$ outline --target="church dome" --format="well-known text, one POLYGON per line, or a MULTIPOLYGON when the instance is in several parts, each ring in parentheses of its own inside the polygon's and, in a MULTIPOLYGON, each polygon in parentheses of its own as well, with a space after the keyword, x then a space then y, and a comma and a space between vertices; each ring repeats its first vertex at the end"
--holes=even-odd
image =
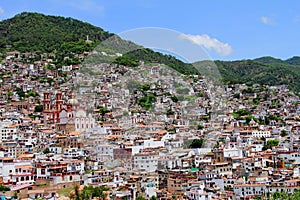
POLYGON ((74 106, 79 105, 79 103, 77 99, 76 100, 75 95, 72 91, 70 98, 67 102, 68 105, 74 106))
POLYGON ((79 103, 77 99, 72 98, 68 100, 67 104, 70 105, 78 105, 79 103))

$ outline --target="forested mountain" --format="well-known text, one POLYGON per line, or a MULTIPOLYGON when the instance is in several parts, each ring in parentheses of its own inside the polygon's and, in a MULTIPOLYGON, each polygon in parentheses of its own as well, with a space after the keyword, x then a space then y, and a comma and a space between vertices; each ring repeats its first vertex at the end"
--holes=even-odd
POLYGON ((283 60, 271 57, 272 56, 264 56, 266 57, 262 57, 254 59, 254 61, 261 62, 259 63, 269 64, 276 63, 285 64, 285 62, 283 60))
MULTIPOLYGON (((199 62, 191 64, 183 62, 172 56, 163 54, 146 48, 143 48, 131 42, 123 40, 117 36, 91 24, 70 18, 54 16, 48 16, 43 14, 23 12, 10 19, 7 19, 0 22, 0 52, 15 50, 22 52, 33 52, 48 53, 52 52, 61 55, 66 55, 72 53, 81 53, 92 50, 108 38, 113 38, 113 42, 106 46, 104 44, 100 50, 104 50, 108 52, 119 53, 128 52, 128 49, 137 49, 113 60, 113 62, 134 67, 142 60, 146 62, 155 62, 165 64, 184 74, 193 74, 204 71, 198 65, 202 66, 217 65, 225 83, 244 83, 251 84, 255 83, 275 85, 282 84, 287 84, 295 91, 300 91, 300 57, 296 56, 286 60, 277 59, 272 57, 264 57, 252 60, 229 61, 199 62), (122 46, 117 48, 122 52, 117 52, 112 48, 112 44, 122 46)), ((215 72, 211 70, 211 77, 215 72)))
MULTIPOLYGON (((116 62, 133 65, 136 64, 139 59, 142 59, 148 62, 157 62, 168 65, 184 73, 193 73, 192 65, 186 64, 172 56, 166 56, 160 53, 155 52, 149 49, 142 48, 131 42, 125 41, 121 39, 117 36, 111 33, 107 32, 100 28, 84 22, 75 19, 56 16, 50 16, 38 13, 23 12, 9 19, 0 22, 0 52, 16 50, 23 52, 32 52, 49 53, 51 52, 62 55, 66 55, 70 53, 81 53, 92 50, 103 41, 109 38, 115 41, 110 41, 109 45, 115 44, 119 46, 116 48, 122 52, 113 52, 118 53, 128 52, 128 49, 137 49, 118 59, 116 62), (89 41, 87 43, 87 35, 89 41)), ((115 47, 107 46, 105 50, 108 51, 114 51, 115 47)))
POLYGON ((31 52, 36 51, 43 52, 51 52, 55 51, 68 53, 66 52, 72 51, 78 53, 92 49, 99 42, 111 36, 112 34, 107 32, 100 28, 84 22, 75 19, 53 16, 49 16, 37 13, 33 13, 23 12, 10 19, 4 20, 0 22, 0 47, 2 51, 9 45, 14 49, 23 52, 31 52), (87 35, 92 42, 93 43, 86 43, 87 35))
POLYGON ((279 85, 284 84, 289 85, 290 89, 300 92, 300 83, 299 79, 300 75, 300 66, 287 64, 280 62, 264 63, 253 60, 242 60, 240 61, 215 61, 222 75, 225 82, 230 83, 243 83, 252 84, 256 83, 260 84, 279 85))
POLYGON ((205 71, 207 76, 215 76, 215 71, 210 72, 208 67, 217 67, 222 77, 225 84, 234 84, 245 83, 250 85, 255 84, 282 85, 283 84, 288 85, 293 91, 300 92, 300 83, 299 79, 300 75, 300 65, 293 65, 285 63, 286 62, 279 59, 269 57, 266 57, 253 60, 224 61, 200 61, 193 64, 201 71, 205 71))
POLYGON ((293 65, 299 65, 300 67, 300 57, 299 56, 295 56, 293 57, 286 60, 285 59, 285 63, 293 65))
POLYGON ((258 58, 253 60, 259 62, 266 64, 277 64, 275 65, 284 64, 289 65, 300 66, 300 58, 299 56, 295 56, 286 60, 283 60, 271 57, 272 56, 267 56, 265 57, 258 58))

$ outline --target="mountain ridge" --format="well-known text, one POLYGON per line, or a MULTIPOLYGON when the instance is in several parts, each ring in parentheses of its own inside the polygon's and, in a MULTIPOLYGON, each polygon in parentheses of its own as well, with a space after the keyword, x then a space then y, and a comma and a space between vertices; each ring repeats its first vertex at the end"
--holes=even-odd
POLYGON ((9 45, 13 49, 15 49, 21 52, 32 51, 51 52, 56 50, 57 51, 71 50, 72 44, 77 43, 78 46, 82 45, 82 49, 72 49, 76 52, 90 50, 96 46, 98 42, 104 40, 114 34, 112 34, 103 30, 102 28, 96 27, 86 22, 82 22, 76 19, 58 16, 54 16, 31 12, 23 12, 16 15, 12 18, 4 20, 0 22, 0 47, 2 51, 9 45), (89 43, 83 43, 88 38, 93 42, 89 43))
MULTIPOLYGON (((0 21, 0 52, 15 50, 22 52, 33 52, 37 51, 42 53, 47 52, 55 52, 62 55, 68 55, 71 53, 79 54, 84 52, 93 50, 101 42, 113 36, 116 36, 116 43, 124 41, 116 35, 86 22, 68 17, 54 16, 37 13, 27 12, 23 12, 9 19, 0 21)), ((213 63, 217 67, 225 83, 229 84, 240 83, 254 84, 254 83, 274 85, 283 84, 289 85, 290 89, 299 92, 300 88, 300 80, 297 79, 300 77, 300 56, 294 56, 288 59, 284 60, 268 56, 258 58, 241 60, 229 61, 214 60, 213 63)), ((115 62, 120 64, 136 66, 139 60, 143 60, 146 62, 156 62, 165 64, 184 74, 198 74, 197 65, 202 62, 190 63, 185 63, 172 56, 156 52, 150 49, 141 47, 118 58, 115 62)), ((128 42, 127 44, 139 46, 136 44, 128 42)), ((111 50, 109 46, 106 49, 111 50)))

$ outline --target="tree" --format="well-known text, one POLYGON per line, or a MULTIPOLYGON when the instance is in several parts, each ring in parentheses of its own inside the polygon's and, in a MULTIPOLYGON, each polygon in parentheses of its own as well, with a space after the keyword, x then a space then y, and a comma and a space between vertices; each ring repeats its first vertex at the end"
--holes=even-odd
POLYGON ((10 98, 13 94, 14 93, 10 91, 8 92, 7 93, 8 98, 10 98))
POLYGON ((196 95, 199 97, 204 97, 204 93, 201 91, 196 95))
POLYGON ((172 111, 174 110, 168 109, 166 113, 167 116, 172 115, 176 112, 172 111))
POLYGON ((139 99, 138 100, 138 105, 139 105, 146 110, 150 110, 153 106, 153 104, 156 100, 156 97, 154 93, 149 93, 151 94, 146 94, 142 97, 139 99))
POLYGON ((171 96, 171 100, 175 103, 178 102, 178 97, 176 95, 172 95, 174 96, 171 96))
POLYGON ((99 113, 101 114, 102 118, 103 118, 106 113, 110 112, 110 111, 107 107, 99 106, 96 108, 99 109, 99 113))
MULTIPOLYGON (((102 186, 97 187, 89 186, 84 186, 84 187, 81 193, 79 195, 79 191, 76 192, 76 187, 75 190, 75 199, 77 200, 81 199, 83 200, 87 199, 91 199, 95 197, 100 197, 100 199, 104 199, 106 196, 107 195, 103 192, 109 190, 109 188, 102 186)), ((77 189, 78 191, 78 188, 77 189)))
POLYGON ((43 110, 43 105, 39 105, 35 106, 34 112, 42 112, 43 110))
POLYGON ((268 140, 263 147, 263 150, 271 149, 273 147, 278 146, 279 142, 279 140, 268 140))
POLYGON ((259 98, 261 97, 256 97, 258 98, 254 98, 253 101, 254 104, 259 104, 261 99, 259 98))
POLYGON ((119 57, 113 62, 117 64, 126 66, 131 67, 137 67, 139 64, 140 63, 136 60, 128 57, 127 55, 124 55, 119 57))
POLYGON ((189 148, 201 148, 204 142, 204 139, 202 138, 198 139, 194 139, 190 145, 189 144, 189 148))
POLYGON ((28 97, 32 96, 33 97, 38 97, 39 95, 37 92, 33 91, 28 91, 26 95, 24 96, 28 97))
POLYGON ((237 111, 232 113, 233 117, 236 119, 241 119, 242 115, 243 116, 251 115, 251 114, 248 110, 240 109, 237 111))
POLYGON ((95 187, 93 193, 93 195, 91 196, 95 197, 99 197, 103 199, 107 196, 105 195, 104 191, 108 191, 109 189, 109 188, 101 186, 99 187, 95 187))
POLYGON ((93 186, 84 186, 84 187, 81 194, 81 198, 85 200, 86 199, 92 199, 93 191, 94 190, 93 186))
POLYGON ((10 188, 6 186, 0 184, 0 192, 10 191, 10 188))
POLYGON ((50 153, 50 149, 48 147, 44 149, 43 152, 45 154, 46 154, 50 153))
POLYGON ((157 196, 153 196, 155 195, 151 196, 150 200, 158 200, 157 196))
POLYGON ((197 127, 198 130, 201 130, 205 127, 202 125, 198 124, 197 127))
POLYGON ((145 197, 141 196, 139 196, 135 199, 138 200, 146 200, 145 197))
POLYGON ((236 93, 232 96, 235 98, 239 99, 240 97, 240 93, 236 93))
POLYGON ((18 95, 20 98, 21 99, 23 99, 25 97, 25 93, 22 88, 16 88, 16 90, 15 90, 18 95))
POLYGON ((150 85, 148 84, 143 84, 141 87, 142 90, 144 91, 148 91, 150 89, 150 85))
POLYGON ((281 137, 284 137, 288 135, 288 132, 286 130, 282 130, 281 133, 281 137))

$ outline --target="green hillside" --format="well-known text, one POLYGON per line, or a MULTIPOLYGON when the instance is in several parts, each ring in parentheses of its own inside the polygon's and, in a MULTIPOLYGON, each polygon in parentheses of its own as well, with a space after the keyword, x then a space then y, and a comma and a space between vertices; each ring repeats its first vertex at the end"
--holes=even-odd
MULTIPOLYGON (((49 16, 44 14, 23 12, 10 19, 4 20, 0 22, 0 52, 15 50, 22 52, 34 52, 47 53, 52 52, 61 56, 56 66, 61 67, 63 60, 63 56, 73 53, 77 54, 95 49, 99 51, 104 51, 110 53, 123 53, 122 57, 110 57, 110 61, 117 63, 134 67, 137 66, 140 60, 150 63, 156 62, 157 63, 165 64, 184 74, 194 74, 199 72, 212 78, 220 74, 212 67, 208 66, 217 66, 222 77, 225 83, 243 83, 252 84, 256 83, 273 85, 286 84, 294 91, 300 91, 300 57, 296 56, 286 60, 277 59, 269 56, 260 58, 253 60, 227 61, 220 61, 210 62, 204 61, 191 64, 185 63, 172 56, 163 54, 137 45, 129 41, 125 41, 117 36, 91 24, 74 19, 56 16, 49 16), (86 42, 88 36, 90 41, 86 42)), ((89 61, 98 62, 104 57, 92 57, 89 61)), ((79 60, 75 60, 74 63, 79 62, 79 60)))
POLYGON ((258 58, 253 60, 259 62, 266 64, 273 64, 278 65, 282 64, 296 66, 300 66, 300 58, 299 56, 295 56, 290 58, 286 60, 283 60, 271 57, 272 56, 267 56, 265 57, 258 58))
POLYGON ((253 60, 255 61, 266 64, 275 64, 273 63, 281 64, 285 64, 285 62, 283 60, 271 57, 272 56, 264 56, 266 57, 257 58, 253 60))
POLYGON ((300 67, 300 57, 299 56, 295 56, 293 57, 286 60, 285 59, 285 63, 293 65, 299 65, 300 67))
POLYGON ((45 52, 52 52, 54 51, 66 53, 72 51, 75 53, 79 53, 90 50, 101 41, 111 36, 112 34, 107 32, 100 28, 84 22, 70 18, 59 17, 55 16, 49 16, 37 13, 33 13, 23 12, 10 19, 4 20, 0 22, 0 47, 3 52, 6 48, 4 47, 10 46, 12 50, 17 50, 21 52, 32 52, 36 51, 44 53, 45 52), (92 43, 86 43, 85 41, 88 36, 92 43))
POLYGON ((278 62, 266 64, 252 60, 243 60, 239 61, 226 62, 222 61, 215 61, 223 77, 225 82, 230 83, 243 83, 252 84, 256 83, 260 84, 279 85, 284 84, 289 85, 290 89, 294 90, 299 92, 300 88, 300 83, 299 79, 300 75, 300 66, 292 66, 289 64, 278 62))
MULTIPOLYGON (((173 56, 169 55, 165 55, 159 52, 156 52, 150 49, 144 48, 145 49, 140 49, 130 52, 124 56, 122 56, 131 60, 142 60, 147 63, 161 63, 166 65, 170 67, 183 74, 198 74, 198 72, 192 64, 185 63, 180 60, 179 60, 173 56)), ((122 61, 122 57, 118 59, 122 61)))
POLYGON ((33 52, 48 53, 53 52, 60 55, 68 55, 70 52, 79 54, 86 51, 90 51, 97 47, 102 46, 100 50, 109 51, 116 53, 120 53, 127 52, 131 49, 139 49, 129 53, 115 61, 115 62, 123 64, 134 63, 140 59, 146 62, 159 62, 170 66, 184 73, 191 73, 195 71, 191 65, 182 62, 171 56, 167 56, 153 51, 149 49, 142 48, 134 43, 120 39, 119 37, 100 28, 84 22, 75 19, 56 16, 52 16, 36 13, 23 12, 9 19, 0 22, 0 52, 16 50, 23 52, 33 52), (86 42, 88 35, 90 42, 86 42), (103 41, 105 41, 103 45, 98 45, 103 41), (106 41, 109 37, 109 42, 106 41))

